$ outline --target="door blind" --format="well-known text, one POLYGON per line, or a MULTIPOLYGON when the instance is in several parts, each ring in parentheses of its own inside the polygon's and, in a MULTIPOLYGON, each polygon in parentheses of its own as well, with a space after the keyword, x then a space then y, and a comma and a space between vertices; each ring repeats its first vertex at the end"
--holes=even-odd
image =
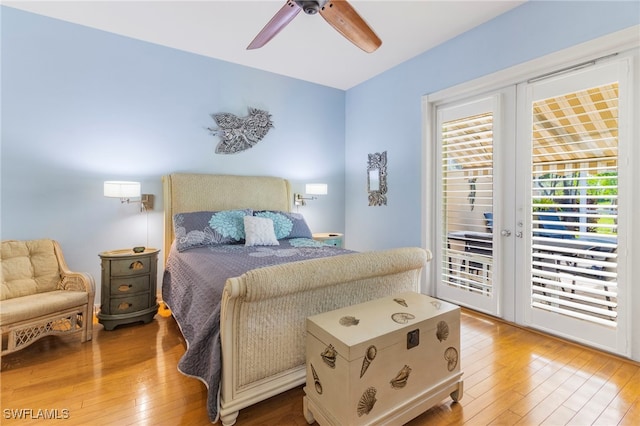
POLYGON ((442 283, 480 294, 490 296, 493 290, 492 279, 492 214, 493 192, 493 113, 490 112, 443 122, 441 125, 443 217, 443 242, 444 252, 442 270, 442 283))
POLYGON ((531 307, 554 312, 592 322, 616 327, 617 314, 617 279, 618 157, 618 83, 606 85, 539 101, 533 102, 532 151, 532 209, 531 214, 532 234, 531 307))

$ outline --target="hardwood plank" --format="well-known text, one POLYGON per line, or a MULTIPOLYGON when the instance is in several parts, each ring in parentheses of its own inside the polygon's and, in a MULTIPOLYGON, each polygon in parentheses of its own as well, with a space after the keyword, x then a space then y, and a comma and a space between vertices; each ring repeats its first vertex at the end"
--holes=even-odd
POLYGON ((507 409, 492 421, 488 423, 490 426, 494 426, 513 425, 517 424, 521 417, 517 414, 512 411, 507 409))
POLYGON ((640 370, 635 368, 635 372, 633 366, 625 365, 622 369, 622 375, 629 373, 631 374, 626 383, 599 416, 595 423, 600 425, 621 424, 625 424, 629 421, 634 420, 634 424, 640 424, 640 412, 637 407, 640 407, 640 370), (634 417, 633 412, 634 408, 636 413, 634 417))
MULTIPOLYGON (((94 341, 82 345, 74 337, 46 337, 21 351, 1 358, 0 403, 4 410, 68 410, 70 418, 46 420, 48 425, 210 425, 206 408, 206 388, 200 381, 184 376, 177 371, 177 364, 185 349, 185 343, 174 320, 162 310, 152 323, 145 325, 128 325, 107 333, 100 324, 94 324, 94 341)), ((459 403, 446 400, 409 422, 408 426, 481 425, 549 425, 588 424, 608 426, 640 424, 640 364, 512 325, 465 309, 462 314, 461 337, 461 365, 464 372, 465 395, 459 403)), ((237 424, 241 426, 301 426, 306 424, 302 411, 303 387, 298 387, 240 411, 237 424)), ((43 419, 7 419, 3 414, 2 425, 42 425, 43 419)))
MULTIPOLYGON (((576 412, 561 405, 555 409, 550 415, 546 417, 544 421, 540 423, 540 425, 549 426, 565 425, 569 421, 575 416, 576 412)), ((527 419, 520 423, 526 425, 529 420, 527 419)), ((614 424, 608 425, 610 426, 614 424)))
POLYGON ((545 421, 549 414, 561 406, 563 400, 558 399, 555 394, 556 390, 565 383, 572 373, 567 370, 561 370, 552 376, 544 383, 528 394, 511 408, 514 412, 519 414, 525 424, 539 424, 545 421))
POLYGON ((640 403, 637 402, 631 406, 622 419, 618 425, 625 426, 637 426, 640 422, 640 403))
MULTIPOLYGON (((566 386, 571 377, 575 374, 575 365, 570 364, 575 361, 577 354, 576 357, 564 356, 568 359, 565 363, 551 364, 545 370, 546 374, 543 381, 536 387, 527 392, 525 388, 519 384, 514 389, 525 394, 526 398, 513 406, 511 410, 523 417, 527 418, 533 422, 533 415, 540 420, 546 418, 548 414, 560 406, 566 398, 561 398, 561 394, 559 388, 566 386), (542 411, 537 415, 536 411, 542 411)), ((540 379, 540 373, 534 380, 540 379)), ((570 353, 575 353, 569 349, 570 353)))
POLYGON ((611 377, 602 385, 598 391, 572 419, 568 424, 573 425, 580 425, 594 420, 600 418, 606 408, 611 404, 612 400, 616 397, 620 390, 619 386, 624 384, 628 381, 629 373, 633 370, 632 367, 619 361, 619 367, 611 377))
MULTIPOLYGON (((615 360, 607 359, 600 369, 598 369, 586 380, 584 384, 573 393, 563 404, 565 406, 577 412, 583 409, 588 410, 591 408, 586 405, 598 392, 604 384, 611 373, 611 371, 615 366, 615 360)), ((592 419, 597 418, 597 415, 592 417, 592 419)))

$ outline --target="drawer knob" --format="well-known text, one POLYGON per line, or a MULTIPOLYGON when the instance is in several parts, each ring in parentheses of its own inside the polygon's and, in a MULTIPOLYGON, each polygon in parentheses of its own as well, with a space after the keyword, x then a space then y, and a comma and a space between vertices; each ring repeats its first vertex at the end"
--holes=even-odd
POLYGON ((118 309, 120 310, 124 310, 128 309, 132 306, 133 306, 132 304, 127 302, 123 302, 118 305, 118 309))
POLYGON ((144 264, 140 261, 135 261, 130 264, 129 269, 135 270, 142 269, 144 268, 144 264))
POLYGON ((134 285, 128 284, 123 284, 118 287, 118 291, 122 292, 126 292, 130 290, 133 286, 134 285))

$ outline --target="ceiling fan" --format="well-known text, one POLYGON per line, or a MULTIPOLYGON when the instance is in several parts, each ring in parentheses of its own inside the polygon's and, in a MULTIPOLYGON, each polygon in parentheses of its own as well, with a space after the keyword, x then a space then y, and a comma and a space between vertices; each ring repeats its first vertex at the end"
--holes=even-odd
POLYGON ((287 0, 285 4, 272 18, 249 45, 248 50, 260 48, 266 44, 297 16, 301 10, 310 15, 318 13, 333 27, 347 39, 366 52, 370 53, 374 51, 382 44, 381 40, 346 0, 287 0))

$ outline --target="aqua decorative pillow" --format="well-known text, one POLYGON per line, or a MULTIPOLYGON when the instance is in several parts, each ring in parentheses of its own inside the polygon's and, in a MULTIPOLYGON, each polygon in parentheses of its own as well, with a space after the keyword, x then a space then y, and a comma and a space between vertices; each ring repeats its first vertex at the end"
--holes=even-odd
POLYGON ((244 222, 244 217, 252 215, 252 209, 246 209, 242 210, 210 211, 205 211, 182 213, 174 215, 173 219, 176 247, 180 252, 191 248, 213 245, 229 244, 241 242, 245 239, 244 222))
POLYGON ((252 215, 259 217, 263 217, 271 219, 274 224, 275 234, 278 240, 282 239, 299 238, 312 238, 312 234, 302 215, 298 213, 292 213, 280 211, 255 211, 252 215))

